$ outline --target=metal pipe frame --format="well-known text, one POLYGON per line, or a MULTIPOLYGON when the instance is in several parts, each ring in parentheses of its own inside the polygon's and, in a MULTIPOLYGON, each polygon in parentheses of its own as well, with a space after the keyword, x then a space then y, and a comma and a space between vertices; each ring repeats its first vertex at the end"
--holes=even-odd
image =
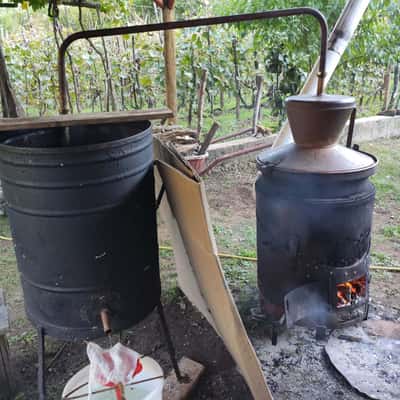
POLYGON ((269 19, 302 15, 310 15, 317 19, 320 26, 320 58, 318 76, 317 95, 321 95, 323 91, 326 65, 326 60, 328 33, 328 27, 326 19, 322 13, 318 10, 310 7, 297 7, 299 8, 281 9, 245 14, 196 19, 153 24, 100 29, 76 32, 67 37, 61 45, 58 54, 59 93, 61 104, 60 114, 67 114, 69 110, 67 106, 67 93, 66 91, 67 83, 65 61, 66 52, 69 46, 74 42, 81 39, 87 39, 99 37, 106 37, 151 32, 198 27, 202 27, 232 23, 237 23, 269 19))
POLYGON ((198 172, 200 176, 202 176, 209 172, 215 167, 221 163, 230 159, 242 156, 257 151, 263 150, 267 148, 272 146, 272 143, 264 143, 258 145, 243 149, 230 153, 221 156, 215 159, 202 170, 198 172))

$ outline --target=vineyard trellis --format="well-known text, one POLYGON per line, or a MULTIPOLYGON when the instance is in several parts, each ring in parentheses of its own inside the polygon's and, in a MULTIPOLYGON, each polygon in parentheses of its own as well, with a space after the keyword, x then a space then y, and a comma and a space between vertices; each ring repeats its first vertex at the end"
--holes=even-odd
MULTIPOLYGON (((283 117, 283 98, 299 90, 317 54, 317 26, 311 21, 290 20, 200 29, 191 29, 177 32, 177 80, 180 123, 194 124, 194 115, 197 109, 197 93, 202 71, 207 69, 206 108, 207 123, 211 125, 212 119, 246 119, 253 106, 256 95, 256 75, 264 76, 262 103, 264 119, 275 128, 283 117)), ((150 1, 108 1, 102 3, 102 8, 60 7, 58 15, 49 19, 43 9, 35 12, 29 9, 0 9, 0 36, 10 77, 17 96, 28 115, 55 114, 58 109, 56 62, 57 48, 64 37, 77 30, 120 25, 139 24, 161 19, 160 12, 150 1)), ((164 104, 165 86, 163 47, 163 36, 158 34, 139 35, 80 42, 71 48, 68 63, 69 106, 72 112, 103 111, 160 106, 164 104)), ((377 0, 371 3, 357 35, 342 61, 330 85, 331 90, 355 95, 364 114, 373 114, 385 108, 397 108, 400 101, 399 89, 400 33, 396 28, 400 23, 400 12, 395 0, 377 0)), ((299 5, 284 0, 243 2, 232 0, 212 6, 204 0, 185 8, 177 1, 177 18, 186 18, 193 15, 228 14, 299 5)), ((345 0, 315 0, 308 2, 325 13, 332 27, 345 0)), ((44 0, 36 0, 29 3, 36 9, 48 3, 44 0)))

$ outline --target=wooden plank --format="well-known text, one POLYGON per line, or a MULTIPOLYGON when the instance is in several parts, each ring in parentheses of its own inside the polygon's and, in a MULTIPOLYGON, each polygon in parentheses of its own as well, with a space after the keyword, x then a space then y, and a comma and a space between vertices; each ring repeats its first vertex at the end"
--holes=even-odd
POLYGON ((9 355, 9 349, 7 340, 5 335, 0 335, 0 400, 9 400, 14 397, 12 397, 13 388, 12 381, 12 376, 9 355))
POLYGON ((8 314, 4 298, 3 290, 0 288, 0 400, 10 400, 12 393, 12 384, 11 380, 12 378, 9 355, 9 349, 7 339, 5 334, 9 327, 8 314))
POLYGON ((202 313, 213 326, 221 338, 237 364, 252 393, 254 399, 261 400, 273 400, 260 363, 250 341, 225 278, 218 255, 218 251, 212 229, 210 214, 203 181, 196 177, 192 177, 193 172, 185 173, 186 165, 177 157, 165 156, 166 152, 157 150, 156 154, 160 157, 157 165, 159 173, 165 186, 167 195, 164 202, 169 204, 170 212, 166 212, 167 207, 160 206, 161 215, 174 239, 173 244, 179 285, 190 300, 202 313), (176 165, 179 170, 164 162, 176 158, 172 165, 176 165))
POLYGON ((7 331, 9 328, 8 312, 7 309, 4 298, 3 290, 0 287, 0 335, 4 335, 7 331))
POLYGON ((183 357, 179 362, 180 370, 185 379, 181 382, 178 381, 173 370, 166 379, 163 390, 163 399, 168 400, 181 400, 188 399, 190 394, 194 389, 198 382, 205 369, 204 366, 190 359, 183 357))
POLYGON ((9 118, 0 118, 0 132, 20 130, 50 128, 83 125, 110 124, 149 120, 154 120, 170 118, 174 115, 170 109, 165 108, 163 109, 136 110, 102 113, 93 113, 71 114, 51 116, 39 117, 9 118))

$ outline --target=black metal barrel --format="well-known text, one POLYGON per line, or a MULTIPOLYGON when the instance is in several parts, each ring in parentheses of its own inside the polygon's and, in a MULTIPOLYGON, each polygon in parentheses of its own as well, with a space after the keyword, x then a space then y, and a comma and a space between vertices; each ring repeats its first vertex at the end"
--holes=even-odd
POLYGON ((372 169, 366 172, 334 175, 273 172, 259 175, 256 183, 257 209, 258 278, 262 299, 271 314, 284 312, 284 296, 294 289, 311 282, 322 280, 326 302, 330 301, 329 296, 330 284, 335 274, 358 262, 369 254, 375 189, 368 177, 373 173, 372 169))
POLYGON ((44 328, 45 334, 67 340, 96 338, 104 334, 100 315, 102 310, 108 310, 113 331, 119 331, 132 326, 148 315, 160 300, 160 286, 153 169, 152 134, 150 122, 109 125, 83 126, 40 130, 15 134, 0 145, 0 172, 24 294, 27 315, 35 326, 44 328))

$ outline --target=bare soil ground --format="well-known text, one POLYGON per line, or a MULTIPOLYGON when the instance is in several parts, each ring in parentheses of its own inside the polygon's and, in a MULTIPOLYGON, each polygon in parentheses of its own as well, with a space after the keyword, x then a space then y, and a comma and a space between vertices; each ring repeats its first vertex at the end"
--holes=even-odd
MULTIPOLYGON (((262 324, 253 321, 250 317, 250 308, 257 304, 256 267, 254 263, 237 260, 222 259, 225 273, 258 354, 275 399, 279 400, 296 399, 339 399, 350 400, 363 398, 335 371, 326 358, 322 343, 316 342, 312 331, 299 327, 283 334, 276 348, 270 344, 269 333, 262 324)), ((235 400, 251 399, 250 393, 221 341, 202 317, 177 291, 172 257, 170 253, 162 250, 161 257, 166 312, 179 357, 185 355, 204 364, 207 370, 200 382, 192 398, 196 400, 230 399, 235 400)), ((214 229, 220 251, 247 256, 256 256, 255 230, 255 203, 251 192, 256 172, 255 163, 250 161, 241 161, 222 166, 205 179, 214 229)), ((373 143, 364 145, 363 150, 376 154, 382 160, 379 172, 374 179, 378 192, 375 214, 372 254, 374 265, 400 266, 400 164, 396 156, 400 150, 400 140, 392 140, 377 144, 373 143)), ((12 243, 0 240, 0 287, 5 288, 12 319, 12 326, 9 337, 18 388, 16 399, 36 399, 36 333, 24 316, 22 294, 19 283, 12 243)), ((374 271, 372 279, 372 317, 400 321, 400 273, 374 271)), ((123 341, 131 347, 160 361, 165 371, 170 369, 165 343, 160 334, 160 326, 157 316, 154 312, 144 321, 123 335, 123 341)), ((53 363, 48 373, 48 384, 49 399, 59 399, 63 386, 69 378, 87 363, 84 343, 68 344, 60 357, 53 363)), ((62 343, 49 339, 46 361, 50 363, 62 343)), ((4 218, 0 225, 0 234, 9 235, 8 222, 4 218)), ((161 228, 160 244, 168 244, 168 238, 161 228)))

